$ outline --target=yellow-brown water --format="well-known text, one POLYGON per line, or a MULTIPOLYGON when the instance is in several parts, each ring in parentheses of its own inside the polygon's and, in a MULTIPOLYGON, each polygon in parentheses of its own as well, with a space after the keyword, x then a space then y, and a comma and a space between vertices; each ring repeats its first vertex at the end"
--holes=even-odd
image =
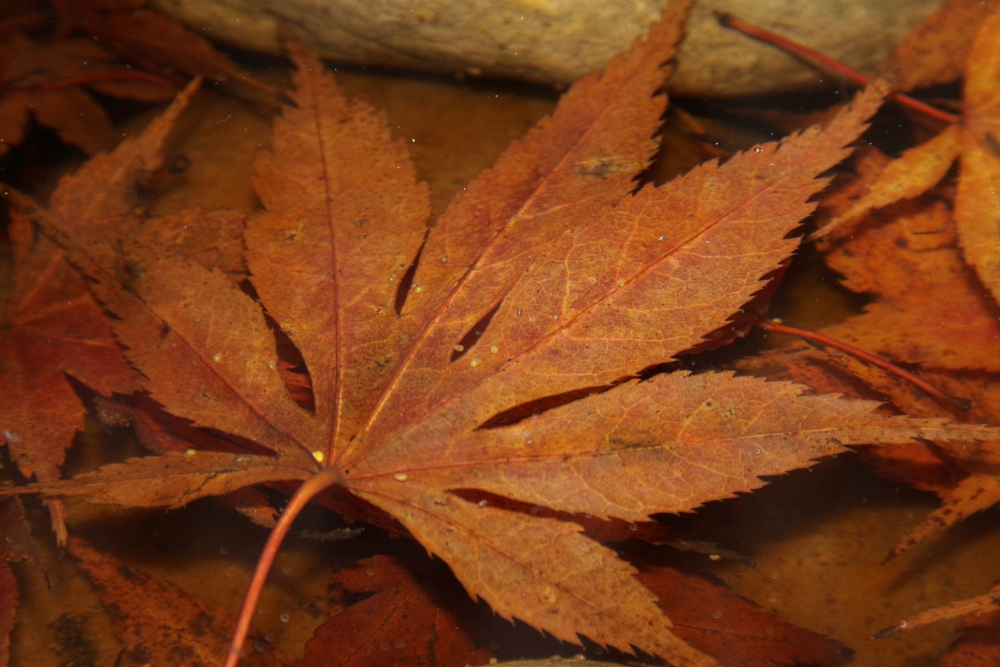
MULTIPOLYGON (((790 621, 841 640, 857 651, 850 665, 925 666, 952 641, 954 624, 944 623, 882 641, 867 641, 872 633, 918 611, 987 591, 1000 573, 997 510, 990 510, 886 565, 879 565, 892 546, 936 506, 935 498, 879 478, 849 455, 782 477, 766 489, 742 498, 710 505, 695 515, 666 520, 697 539, 713 541, 747 556, 759 565, 759 571, 698 555, 676 554, 674 560, 691 570, 715 573, 741 594, 790 621)), ((340 82, 385 110, 396 135, 411 147, 422 178, 430 182, 435 212, 441 211, 453 193, 493 161, 502 149, 551 109, 557 96, 549 91, 434 78, 348 72, 340 82)), ((70 527, 135 567, 236 612, 266 532, 210 499, 176 511, 122 511, 72 503, 70 527)), ((12 665, 113 665, 121 649, 107 615, 86 578, 52 548, 42 509, 28 502, 37 541, 52 584, 50 591, 33 565, 17 565, 22 598, 12 644, 12 665)), ((185 154, 192 167, 158 196, 153 212, 164 213, 198 205, 211 209, 256 205, 247 181, 253 151, 268 143, 269 118, 237 101, 210 93, 200 96, 182 120, 167 155, 185 154)), ((289 539, 282 548, 255 619, 258 627, 288 653, 301 656, 302 644, 328 615, 327 588, 330 573, 362 554, 356 545, 289 539)), ((796 267, 778 305, 785 320, 814 328, 848 315, 854 301, 840 292, 816 264, 796 267)), ((71 456, 70 472, 136 452, 125 434, 108 434, 94 425, 71 456)), ((669 133, 670 152, 655 173, 658 179, 688 169, 699 154, 691 144, 669 133)), ((504 646, 504 655, 518 658, 518 647, 504 646)), ((375 538, 377 544, 392 549, 393 541, 375 538)))

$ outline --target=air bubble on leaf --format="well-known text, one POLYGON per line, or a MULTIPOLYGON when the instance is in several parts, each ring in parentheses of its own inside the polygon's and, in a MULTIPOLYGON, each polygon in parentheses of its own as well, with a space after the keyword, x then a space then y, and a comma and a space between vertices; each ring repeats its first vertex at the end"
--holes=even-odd
POLYGON ((275 362, 272 360, 267 362, 267 365, 269 369, 274 370, 276 367, 275 362))
POLYGON ((602 647, 598 646, 596 647, 595 647, 593 651, 594 655, 599 656, 603 655, 605 651, 602 647))
POLYGON ((559 319, 559 315, 557 314, 553 314, 552 316, 552 320, 555 321, 556 321, 559 319))
POLYGON ((221 362, 223 358, 223 354, 221 352, 217 352, 219 353, 214 354, 212 358, 213 362, 217 363, 221 362))
POLYGON ((499 650, 499 649, 501 645, 499 641, 500 640, 492 640, 489 645, 491 650, 499 650))
POLYGON ((908 628, 909 626, 908 621, 905 620, 900 622, 898 626, 900 630, 904 630, 908 628))
POLYGON ((253 644, 254 649, 256 653, 261 653, 267 649, 267 643, 262 640, 255 640, 253 644))
POLYGON ((657 238, 658 243, 659 242, 663 242, 665 241, 665 237, 666 236, 662 235, 657 238))
POLYGON ((393 475, 394 479, 399 482, 403 482, 407 481, 408 477, 405 473, 397 473, 393 475))
POLYGON ((518 308, 516 312, 517 317, 518 316, 522 316, 523 314, 523 309, 519 308, 518 308))
POLYGON ((757 153, 763 153, 765 149, 759 146, 755 146, 753 150, 757 153))
POLYGON ((722 557, 718 554, 709 554, 709 560, 714 561, 720 561, 722 557))
POLYGON ((465 349, 464 345, 458 344, 454 344, 453 349, 457 352, 463 352, 465 349))
POLYGON ((625 280, 623 279, 619 279, 616 283, 618 287, 624 287, 625 283, 625 280))
POLYGON ((422 285, 414 285, 412 289, 416 293, 421 293, 425 291, 426 287, 422 285))
POLYGON ((290 621, 290 616, 286 611, 279 616, 279 620, 283 623, 286 623, 290 621))
POLYGON ((592 514, 588 512, 589 513, 585 513, 584 517, 588 519, 592 518, 592 514))
POLYGON ((486 507, 488 503, 488 501, 484 499, 479 501, 478 504, 479 507, 486 507))
POLYGON ((476 358, 470 360, 470 365, 471 367, 475 367, 481 364, 481 359, 477 358, 476 358))
POLYGON ((756 448, 754 451, 754 452, 755 455, 759 455, 763 452, 762 451, 760 448, 756 448))
POLYGON ((490 346, 490 352, 493 354, 498 354, 499 350, 498 346, 494 344, 490 346))
POLYGON ((221 549, 220 547, 220 554, 224 556, 227 556, 228 554, 228 550, 226 547, 222 547, 221 549))
POLYGON ((317 450, 312 452, 312 456, 317 462, 322 463, 325 457, 324 451, 317 450))
POLYGON ((441 258, 441 263, 447 263, 449 258, 448 257, 447 255, 442 255, 441 258))
POLYGON ((632 522, 629 526, 629 530, 632 531, 636 531, 639 529, 638 528, 637 524, 633 523, 632 522))
POLYGON ((716 610, 715 612, 714 610, 710 616, 711 620, 717 620, 721 619, 722 615, 721 611, 716 610))
POLYGON ((545 508, 541 506, 535 505, 529 510, 529 514, 533 515, 533 516, 538 514, 543 511, 544 511, 545 508))
POLYGON ((192 457, 196 454, 196 450, 192 448, 188 448, 190 449, 185 450, 183 455, 185 459, 188 459, 192 457))
POLYGON ((371 568, 368 568, 366 571, 367 576, 374 576, 375 574, 375 570, 371 568))
POLYGON ((395 273, 391 274, 390 273, 389 280, 390 282, 394 282, 395 281, 397 276, 396 275, 395 273))

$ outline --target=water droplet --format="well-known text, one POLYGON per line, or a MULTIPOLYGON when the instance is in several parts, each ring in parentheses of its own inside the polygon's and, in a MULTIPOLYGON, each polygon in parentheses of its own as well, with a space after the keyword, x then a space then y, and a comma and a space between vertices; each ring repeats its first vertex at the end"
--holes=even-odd
POLYGON ((282 575, 287 576, 288 576, 292 573, 291 572, 290 568, 286 567, 282 567, 280 571, 282 575))
POLYGON ((537 515, 538 514, 544 510, 544 507, 536 505, 529 510, 529 514, 533 515, 537 515))
POLYGON ((592 514, 588 512, 589 513, 585 513, 585 518, 589 519, 592 518, 592 514))
POLYGON ((481 507, 486 507, 488 503, 488 501, 486 500, 481 500, 478 502, 478 506, 481 507))
POLYGON ((470 360, 470 365, 471 367, 475 367, 479 365, 481 363, 481 359, 477 358, 475 358, 470 360))
POLYGON ((322 463, 325 457, 324 452, 320 451, 321 450, 317 450, 312 452, 312 457, 318 462, 322 463))
POLYGON ((416 293, 421 293, 425 291, 426 287, 422 285, 414 285, 412 289, 416 293))
POLYGON ((501 645, 499 641, 497 640, 492 640, 489 645, 491 650, 497 650, 499 649, 501 645))
POLYGON ((268 361, 267 365, 269 369, 274 370, 276 367, 275 362, 273 361, 268 361))
POLYGON ((447 263, 449 258, 448 257, 447 255, 442 255, 441 258, 441 263, 447 263))
POLYGON ((722 615, 721 611, 716 610, 712 612, 710 616, 712 620, 717 620, 721 619, 722 615))
POLYGON ((638 528, 637 524, 633 523, 629 525, 629 530, 632 531, 636 531, 639 529, 638 528))
POLYGON ((899 629, 904 630, 908 628, 908 621, 904 620, 899 623, 899 629))
POLYGON ((457 352, 463 352, 465 348, 464 347, 464 346, 460 344, 453 345, 453 349, 457 352))
POLYGON ((625 285, 625 281, 623 279, 619 279, 616 283, 618 287, 622 287, 625 285))
POLYGON ((408 477, 405 473, 396 473, 393 477, 396 481, 403 482, 407 481, 408 477))
POLYGON ((763 148, 759 146, 755 146, 753 150, 757 153, 763 153, 764 151, 764 149, 763 148))
POLYGON ((213 362, 218 363, 222 362, 223 355, 221 352, 217 352, 219 353, 214 354, 212 358, 213 362))
POLYGON ((196 450, 191 448, 188 449, 183 453, 184 458, 188 459, 192 457, 196 454, 196 450))
POLYGON ((390 273, 389 280, 391 282, 395 281, 396 277, 397 277, 395 273, 391 274, 390 273))
POLYGON ((774 580, 778 579, 778 575, 777 571, 772 571, 769 576, 769 579, 774 580))
POLYGON ((394 647, 398 649, 398 648, 402 648, 405 646, 405 642, 401 639, 396 639, 394 642, 394 647))
POLYGON ((498 346, 496 345, 491 345, 490 348, 490 352, 493 354, 498 354, 499 350, 498 346))
POLYGON ((555 321, 556 321, 559 319, 559 315, 557 314, 553 314, 552 316, 552 320, 555 321))
POLYGON ((371 568, 370 568, 366 570, 367 577, 368 576, 374 576, 375 574, 375 570, 371 568))
POLYGON ((595 647, 593 651, 594 655, 599 656, 603 655, 605 651, 602 647, 598 646, 596 647, 595 647))
POLYGON ((286 611, 279 616, 279 620, 283 623, 287 623, 290 619, 290 616, 286 611))
POLYGON ((226 547, 222 547, 221 549, 220 547, 220 554, 224 556, 227 556, 228 554, 228 550, 226 547))
POLYGON ((519 308, 518 308, 516 312, 517 316, 522 316, 523 314, 523 309, 519 308))
POLYGON ((759 455, 763 452, 762 451, 760 448, 756 448, 754 451, 754 452, 755 455, 759 455))
POLYGON ((709 559, 712 561, 720 561, 722 557, 718 554, 709 554, 709 559))
POLYGON ((261 653, 266 650, 267 646, 266 642, 259 640, 255 640, 253 644, 254 649, 257 653, 261 653))
POLYGON ((665 241, 665 237, 666 236, 662 235, 657 238, 658 243, 659 242, 663 242, 665 241))

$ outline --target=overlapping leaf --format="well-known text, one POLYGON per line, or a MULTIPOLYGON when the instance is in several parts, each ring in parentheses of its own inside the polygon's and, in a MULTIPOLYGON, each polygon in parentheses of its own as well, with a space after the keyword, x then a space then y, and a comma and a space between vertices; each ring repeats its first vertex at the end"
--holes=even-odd
POLYGON ((961 121, 950 126, 925 144, 906 151, 886 169, 865 195, 827 227, 825 232, 847 221, 856 219, 866 211, 921 194, 943 178, 955 160, 960 157, 960 175, 954 215, 962 248, 967 262, 974 267, 980 279, 992 292, 994 300, 1000 299, 1000 258, 996 251, 1000 238, 1000 206, 995 195, 1000 183, 1000 82, 1000 14, 995 12, 982 21, 968 56, 965 72, 963 111, 961 121))
POLYGON ((643 368, 670 360, 724 327, 797 245, 788 235, 812 209, 809 199, 827 183, 821 175, 842 160, 880 101, 881 87, 868 90, 829 124, 701 168, 663 187, 635 188, 634 179, 648 165, 665 99, 658 93, 684 10, 676 4, 645 41, 569 90, 557 110, 474 181, 429 230, 427 197, 403 148, 367 104, 346 99, 316 59, 296 49, 296 104, 277 121, 271 151, 258 158, 255 186, 266 210, 247 222, 247 262, 259 304, 224 275, 187 257, 134 243, 142 227, 109 200, 85 201, 89 183, 125 196, 129 180, 149 161, 170 120, 158 122, 147 134, 63 181, 48 209, 32 215, 90 277, 93 291, 115 318, 111 326, 152 396, 179 418, 254 442, 275 455, 196 452, 149 457, 41 488, 48 494, 74 494, 131 505, 172 505, 270 480, 328 480, 397 518, 428 550, 445 560, 471 595, 484 598, 502 617, 518 617, 562 640, 578 641, 578 634, 627 651, 637 647, 684 666, 716 663, 679 638, 631 567, 572 523, 469 501, 452 491, 475 489, 560 511, 637 521, 659 512, 679 512, 762 485, 760 476, 778 474, 854 444, 988 438, 990 428, 875 415, 872 403, 803 395, 803 387, 724 374, 664 374, 643 382, 634 379, 643 368), (315 412, 304 409, 291 397, 262 306, 298 348, 310 375, 315 412), (70 198, 79 198, 86 225, 67 226, 70 198), (524 405, 539 407, 538 415, 518 415, 524 405))

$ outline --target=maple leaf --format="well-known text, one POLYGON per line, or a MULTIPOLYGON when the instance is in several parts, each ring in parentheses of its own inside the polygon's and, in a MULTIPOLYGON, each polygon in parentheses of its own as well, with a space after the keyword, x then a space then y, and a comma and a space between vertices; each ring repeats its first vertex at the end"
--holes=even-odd
MULTIPOLYGON (((70 536, 66 550, 97 590, 111 617, 115 633, 125 647, 122 655, 128 664, 181 665, 188 667, 205 667, 215 664, 226 644, 233 618, 223 610, 206 604, 172 584, 156 580, 146 573, 127 566, 116 558, 103 553, 81 538, 70 536)), ((292 660, 263 642, 259 649, 248 653, 246 663, 260 667, 275 667, 292 664, 292 660)))
POLYGON ((94 187, 127 198, 128 185, 154 154, 178 105, 142 136, 65 178, 47 208, 32 215, 89 277, 94 294, 115 317, 111 325, 152 397, 177 416, 269 449, 273 454, 185 451, 133 460, 69 480, 21 488, 135 506, 174 505, 268 481, 304 480, 275 527, 251 587, 234 644, 240 646, 269 563, 295 515, 316 493, 334 484, 390 514, 430 551, 445 560, 471 596, 484 598, 503 618, 517 617, 561 640, 576 642, 579 634, 621 650, 643 649, 683 666, 717 664, 671 632, 672 624, 617 554, 586 537, 578 524, 468 501, 455 492, 470 488, 563 512, 640 521, 760 487, 762 477, 801 467, 852 444, 938 440, 981 440, 996 433, 987 427, 878 416, 869 402, 803 395, 805 387, 720 373, 659 375, 640 383, 637 373, 701 344, 705 336, 724 327, 798 244, 787 236, 812 209, 809 199, 827 183, 820 175, 842 160, 880 101, 884 86, 868 90, 829 124, 735 156, 724 165, 709 163, 662 187, 634 187, 655 149, 654 134, 666 101, 658 94, 685 8, 674 4, 646 41, 569 89, 556 111, 465 189, 430 229, 424 225, 430 206, 403 147, 364 102, 346 100, 315 58, 292 47, 297 66, 295 102, 276 123, 271 152, 260 154, 253 183, 266 210, 247 221, 247 262, 259 304, 223 273, 166 250, 130 243, 136 222, 109 199, 90 200, 94 187), (296 345, 308 369, 315 411, 304 410, 289 393, 261 305, 296 345), (538 415, 509 424, 524 405, 539 406, 538 415), (70 199, 85 210, 69 215, 70 199))
POLYGON ((22 142, 31 116, 41 124, 53 128, 64 142, 71 144, 92 155, 114 145, 114 133, 108 115, 100 104, 91 97, 87 89, 124 99, 133 99, 146 102, 160 102, 170 99, 177 90, 168 80, 145 73, 127 70, 110 53, 88 39, 75 39, 43 44, 19 33, 13 33, 0 40, 3 87, 0 103, 0 155, 7 153, 12 147, 22 142))
MULTIPOLYGON (((845 287, 878 296, 862 314, 822 330, 822 335, 858 346, 898 362, 917 365, 916 374, 952 395, 971 399, 966 406, 934 400, 904 382, 850 358, 829 356, 798 345, 738 363, 738 368, 751 371, 776 364, 784 370, 768 375, 803 382, 819 391, 837 391, 853 396, 886 397, 903 413, 921 417, 945 417, 972 423, 1000 423, 1000 397, 992 379, 997 369, 1000 335, 996 305, 962 258, 956 226, 948 207, 936 198, 927 196, 869 212, 853 224, 850 236, 824 239, 819 245, 830 267, 842 274, 845 287)), ((861 453, 885 475, 939 495, 944 503, 895 547, 889 557, 894 557, 933 534, 999 502, 1000 492, 994 468, 998 450, 995 441, 970 446, 945 443, 902 447, 890 445, 861 453)), ((832 188, 822 202, 820 218, 834 218, 857 201, 892 163, 872 148, 855 154, 855 176, 832 188)))
MULTIPOLYGON (((62 250, 45 236, 37 234, 28 218, 18 211, 12 211, 9 231, 13 253, 14 283, 8 297, 0 327, 0 384, 6 388, 0 395, 0 439, 8 445, 12 459, 24 476, 44 482, 59 480, 59 467, 76 431, 82 430, 86 409, 75 392, 70 377, 107 396, 113 392, 130 393, 139 388, 139 378, 127 363, 115 340, 101 308, 93 298, 84 279, 68 262, 62 250)), ((66 540, 65 511, 60 501, 53 499, 49 504, 53 525, 60 545, 66 540)))
POLYGON ((1000 206, 993 195, 1000 182, 1000 75, 1000 12, 995 12, 982 21, 968 56, 965 74, 962 118, 925 144, 908 150, 882 172, 881 176, 853 206, 816 233, 814 237, 825 234, 872 209, 921 194, 941 180, 960 156, 961 166, 954 215, 965 258, 975 269, 980 279, 992 293, 995 300, 1000 299, 1000 256, 995 252, 1000 240, 1000 206))
POLYGON ((217 50, 212 43, 173 20, 146 6, 147 0, 52 0, 61 33, 66 34, 78 29, 89 33, 109 49, 151 71, 169 69, 191 76, 203 77, 211 81, 238 84, 234 89, 244 94, 253 92, 269 101, 277 99, 276 89, 257 80, 217 50))

